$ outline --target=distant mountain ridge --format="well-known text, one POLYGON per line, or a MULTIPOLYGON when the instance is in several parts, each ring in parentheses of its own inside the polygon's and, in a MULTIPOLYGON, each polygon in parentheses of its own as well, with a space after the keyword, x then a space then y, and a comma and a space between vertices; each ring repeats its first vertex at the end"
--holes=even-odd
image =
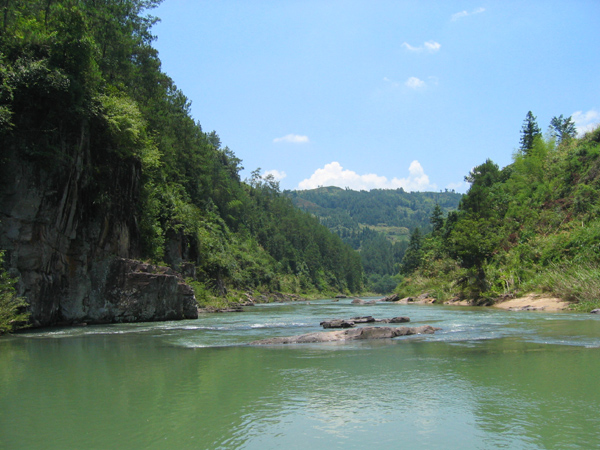
POLYGON ((457 209, 462 195, 453 191, 437 192, 407 192, 402 189, 379 189, 368 191, 356 191, 334 187, 320 187, 312 190, 296 191, 284 191, 284 195, 288 196, 295 206, 316 216, 322 224, 338 234, 344 241, 360 252, 363 265, 370 289, 375 292, 383 293, 390 292, 397 283, 395 276, 399 270, 399 265, 406 250, 411 232, 416 228, 426 233, 431 230, 430 218, 437 203, 445 214, 457 209))
POLYGON ((407 192, 402 189, 376 189, 369 191, 355 191, 332 186, 300 191, 285 191, 284 194, 291 198, 296 206, 319 217, 323 223, 331 229, 337 231, 342 228, 355 229, 360 227, 379 228, 403 228, 409 231, 419 226, 423 232, 430 229, 429 217, 437 203, 445 213, 457 208, 462 195, 453 191, 437 192, 407 192))

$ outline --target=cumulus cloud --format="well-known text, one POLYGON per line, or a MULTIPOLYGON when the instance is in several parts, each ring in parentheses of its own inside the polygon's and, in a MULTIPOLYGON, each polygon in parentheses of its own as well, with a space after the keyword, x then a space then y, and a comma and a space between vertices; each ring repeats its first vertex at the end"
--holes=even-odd
POLYGON ((409 51, 414 52, 421 52, 425 50, 432 53, 436 52, 441 48, 441 44, 435 41, 431 40, 424 43, 423 46, 416 47, 412 46, 406 42, 405 42, 401 45, 409 51))
POLYGON ((425 173, 420 163, 416 160, 410 164, 408 177, 404 178, 394 178, 389 181, 387 177, 374 174, 365 174, 361 175, 351 170, 344 169, 339 162, 334 161, 317 170, 308 178, 300 182, 298 186, 298 190, 312 189, 322 186, 336 186, 342 188, 349 188, 355 190, 390 189, 402 188, 407 191, 416 191, 437 190, 437 185, 429 183, 429 178, 425 173))
POLYGON ((288 134, 288 135, 281 137, 273 139, 274 144, 275 143, 281 143, 281 142, 298 144, 303 143, 308 143, 310 139, 306 136, 294 134, 288 134))
POLYGON ((458 20, 465 17, 482 13, 485 11, 485 8, 481 7, 469 12, 465 10, 464 10, 460 12, 456 13, 451 16, 451 20, 454 21, 458 20))
POLYGON ((578 136, 582 136, 586 133, 593 130, 600 125, 600 114, 596 109, 592 109, 586 112, 580 111, 574 112, 571 117, 577 129, 578 136))
POLYGON ((425 86, 425 82, 416 77, 410 77, 405 83, 406 86, 412 89, 417 89, 421 88, 425 86))
POLYGON ((269 170, 264 172, 263 177, 265 177, 271 175, 276 181, 280 181, 285 178, 286 178, 287 174, 283 171, 278 171, 280 170, 272 169, 274 170, 269 170))

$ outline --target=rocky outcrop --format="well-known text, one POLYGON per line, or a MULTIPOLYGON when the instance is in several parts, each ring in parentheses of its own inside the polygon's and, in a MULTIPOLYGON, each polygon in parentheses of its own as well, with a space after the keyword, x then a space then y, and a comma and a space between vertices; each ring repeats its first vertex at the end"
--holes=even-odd
POLYGON ((372 316, 365 316, 361 317, 356 317, 349 319, 337 319, 324 321, 319 324, 325 329, 330 328, 353 328, 356 324, 371 323, 403 323, 410 322, 410 318, 401 316, 392 318, 376 319, 372 316))
POLYGON ((378 339, 389 339, 400 336, 404 336, 418 334, 432 334, 441 329, 427 325, 416 327, 366 327, 327 332, 318 332, 289 337, 278 337, 255 341, 250 343, 250 345, 272 345, 289 344, 318 343, 355 340, 378 339))
POLYGON ((355 322, 354 322, 350 320, 338 319, 333 319, 335 320, 324 321, 319 324, 325 329, 334 328, 351 328, 355 326, 355 322))
POLYGON ((356 298, 352 300, 351 304, 368 305, 376 304, 379 301, 375 299, 371 300, 365 300, 358 298, 356 298))
POLYGON ((396 317, 388 319, 383 319, 377 320, 378 322, 385 323, 403 323, 410 322, 410 318, 408 317, 402 316, 398 316, 400 317, 396 317))
POLYGON ((17 293, 28 301, 33 326, 45 326, 58 324, 164 320, 193 317, 195 308, 192 291, 175 272, 130 260, 140 256, 140 231, 136 213, 139 201, 141 169, 139 161, 111 159, 108 154, 100 155, 90 151, 88 134, 82 131, 81 138, 54 168, 47 164, 36 164, 21 158, 16 148, 3 148, 0 166, 0 248, 6 250, 6 262, 10 275, 18 278, 17 293))
POLYGON ((194 319, 198 317, 197 303, 192 289, 178 273, 169 268, 157 266, 136 261, 118 258, 111 265, 104 283, 103 295, 96 304, 86 312, 88 317, 85 321, 90 322, 137 322, 171 320, 194 319))
POLYGON ((406 297, 398 300, 394 300, 394 303, 399 304, 433 304, 437 300, 428 293, 424 293, 415 298, 416 297, 406 297))

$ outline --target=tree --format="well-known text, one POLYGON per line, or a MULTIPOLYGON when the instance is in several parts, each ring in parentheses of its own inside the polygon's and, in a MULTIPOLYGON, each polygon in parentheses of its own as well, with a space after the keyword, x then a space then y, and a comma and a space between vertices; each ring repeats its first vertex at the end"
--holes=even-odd
POLYGON ((409 245, 406 251, 402 260, 401 267, 401 272, 407 274, 414 272, 421 264, 422 257, 423 253, 422 248, 422 236, 419 228, 417 226, 411 234, 409 245))
POLYGON ((556 139, 558 145, 559 144, 564 141, 576 137, 576 128, 574 122, 572 121, 572 117, 564 118, 562 114, 558 117, 554 116, 551 120, 549 130, 552 137, 556 139))
POLYGON ((433 234, 439 234, 444 226, 444 221, 443 212, 439 204, 436 203, 433 211, 430 217, 430 221, 433 227, 433 234))
POLYGON ((502 175, 498 165, 488 158, 485 163, 475 167, 464 180, 472 184, 467 193, 461 200, 459 206, 459 210, 480 214, 488 213, 492 206, 488 199, 492 186, 500 180, 502 175))
POLYGON ((534 142, 537 137, 541 137, 541 130, 538 125, 536 121, 536 117, 529 111, 526 116, 521 130, 520 147, 521 151, 526 154, 533 148, 534 142))

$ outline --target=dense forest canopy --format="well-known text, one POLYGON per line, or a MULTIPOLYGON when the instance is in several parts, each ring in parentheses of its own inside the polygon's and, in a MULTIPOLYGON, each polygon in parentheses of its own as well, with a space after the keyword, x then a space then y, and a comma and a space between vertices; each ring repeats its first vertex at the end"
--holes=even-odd
POLYGON ((520 146, 513 156, 513 163, 501 169, 489 159, 472 170, 464 179, 472 185, 461 201, 458 211, 437 218, 434 230, 428 235, 414 242, 413 249, 403 267, 406 275, 398 291, 403 294, 427 291, 444 300, 456 295, 488 302, 500 296, 512 296, 531 291, 544 291, 579 304, 582 309, 597 307, 600 269, 600 127, 577 139, 571 118, 554 117, 544 137, 534 115, 528 112, 521 131, 520 146))
POLYGON ((94 208, 111 211, 122 196, 111 180, 116 172, 130 170, 140 178, 141 188, 137 202, 122 207, 134 215, 138 230, 139 257, 176 265, 169 252, 169 242, 176 238, 184 242, 185 256, 197 266, 196 286, 200 293, 223 294, 230 290, 280 290, 290 292, 357 292, 363 288, 363 271, 358 254, 309 214, 296 209, 289 199, 280 194, 278 184, 271 178, 262 179, 256 171, 251 180, 240 179, 241 161, 229 148, 223 147, 216 132, 206 132, 190 115, 190 102, 161 68, 151 28, 158 19, 147 13, 160 2, 149 0, 5 0, 0 7, 0 113, 1 159, 15 154, 30 163, 44 176, 60 178, 73 163, 83 167, 88 187, 82 195, 94 208))
POLYGON ((331 230, 336 232, 344 241, 360 252, 362 262, 367 278, 367 286, 369 290, 382 294, 392 292, 399 280, 398 275, 404 255, 409 245, 410 236, 415 230, 419 233, 432 230, 431 217, 435 210, 442 214, 447 213, 457 208, 462 195, 451 191, 439 192, 406 192, 402 189, 390 190, 376 189, 369 191, 356 191, 334 187, 322 187, 313 190, 297 191, 287 191, 283 193, 291 198, 296 206, 313 214, 331 230))

